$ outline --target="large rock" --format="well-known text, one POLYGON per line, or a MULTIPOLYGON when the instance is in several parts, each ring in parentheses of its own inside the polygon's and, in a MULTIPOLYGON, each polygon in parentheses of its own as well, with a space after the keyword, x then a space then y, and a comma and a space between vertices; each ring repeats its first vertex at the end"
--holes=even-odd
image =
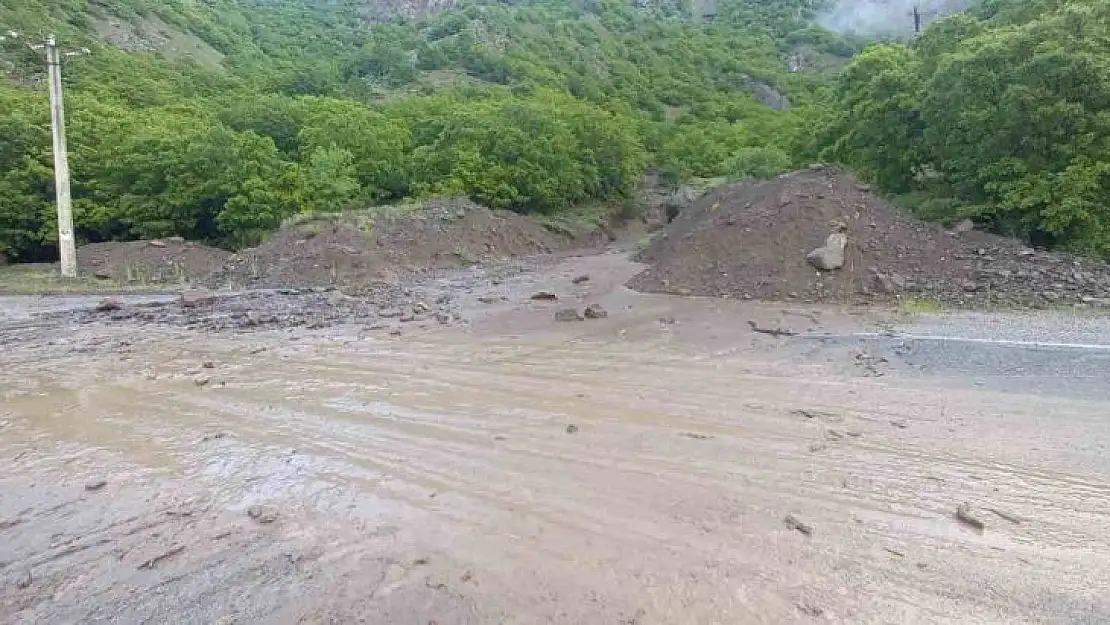
POLYGON ((667 222, 670 223, 680 213, 695 201, 699 196, 698 192, 691 187, 683 185, 676 189, 667 199, 664 206, 667 222))
POLYGON ((205 289, 189 289, 182 292, 179 297, 179 302, 181 306, 188 308, 193 308, 207 306, 213 303, 216 298, 215 294, 205 289))
POLYGON ((845 260, 845 251, 847 243, 847 235, 842 232, 835 232, 828 237, 824 246, 811 251, 806 258, 811 265, 820 270, 827 271, 835 270, 843 267, 845 260))

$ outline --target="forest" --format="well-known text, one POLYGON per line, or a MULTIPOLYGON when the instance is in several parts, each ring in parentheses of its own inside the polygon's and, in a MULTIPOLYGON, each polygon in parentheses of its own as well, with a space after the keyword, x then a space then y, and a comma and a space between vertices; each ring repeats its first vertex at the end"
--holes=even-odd
MULTIPOLYGON (((491 207, 552 215, 581 205, 616 206, 628 203, 646 171, 673 185, 695 177, 768 177, 819 159, 843 164, 915 213, 938 220, 972 219, 996 231, 1023 236, 1036 228, 1053 234, 1061 246, 1101 255, 1110 254, 1109 50, 1110 8, 1093 0, 985 0, 970 11, 937 20, 913 41, 881 43, 817 27, 824 0, 719 0, 716 4, 609 0, 540 0, 518 4, 462 2, 439 14, 382 18, 367 1, 215 0, 211 2, 132 0, 8 0, 0 8, 0 31, 55 32, 68 48, 90 47, 91 55, 71 58, 64 69, 75 217, 81 242, 179 235, 231 248, 253 245, 294 214, 343 210, 443 194, 463 194, 491 207)), ((0 44, 0 251, 12 261, 53 258, 55 235, 49 117, 42 58, 11 37, 0 44)))

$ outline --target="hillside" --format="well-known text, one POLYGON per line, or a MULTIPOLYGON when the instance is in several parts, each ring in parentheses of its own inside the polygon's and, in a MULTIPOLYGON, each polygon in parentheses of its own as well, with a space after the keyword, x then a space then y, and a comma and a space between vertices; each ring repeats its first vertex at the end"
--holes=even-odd
MULTIPOLYGON (((842 163, 922 217, 950 221, 970 217, 986 229, 1102 255, 1110 253, 1110 184, 1105 113, 1110 85, 1106 6, 1091 0, 984 0, 965 13, 942 15, 967 3, 938 0, 920 3, 928 26, 918 39, 863 48, 861 39, 824 29, 866 24, 869 32, 906 30, 903 0, 697 0, 552 0, 506 3, 216 0, 201 2, 11 0, 0 6, 0 31, 57 32, 67 47, 89 47, 93 54, 68 61, 65 72, 77 233, 82 242, 179 235, 230 248, 255 244, 290 216, 442 195, 461 195, 493 208, 552 214, 580 205, 627 205, 643 173, 651 169, 672 185, 692 177, 767 177, 819 159, 842 163)), ((41 60, 18 40, 0 43, 0 217, 0 252, 14 259, 52 258, 54 236, 49 130, 41 60)))
MULTIPOLYGON (((93 54, 68 62, 65 72, 78 236, 85 241, 179 235, 231 247, 254 243, 291 215, 432 195, 461 194, 494 208, 550 213, 589 202, 625 203, 646 168, 659 166, 669 178, 777 173, 799 163, 794 146, 829 82, 820 69, 842 65, 855 49, 850 41, 812 25, 812 0, 731 0, 710 5, 543 2, 518 6, 498 4, 248 2, 47 2, 19 0, 0 7, 0 27, 34 33, 52 30, 70 47, 89 46, 93 54)), ((3 134, 0 140, 0 251, 20 260, 53 255, 49 141, 41 63, 33 53, 9 44, 2 55, 8 85, 0 88, 3 134)))

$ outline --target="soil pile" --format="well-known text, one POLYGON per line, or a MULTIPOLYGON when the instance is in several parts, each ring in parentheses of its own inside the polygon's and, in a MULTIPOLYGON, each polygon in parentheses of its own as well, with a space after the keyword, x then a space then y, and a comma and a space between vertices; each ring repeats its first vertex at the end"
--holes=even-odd
POLYGON ((174 285, 198 282, 220 267, 232 256, 231 252, 174 237, 162 240, 93 243, 80 247, 77 251, 78 264, 81 270, 102 279, 131 284, 161 284, 174 285))
POLYGON ((547 253, 568 245, 569 241, 549 231, 532 219, 507 211, 492 211, 461 198, 431 199, 417 207, 393 212, 365 212, 307 218, 283 227, 262 246, 242 252, 229 260, 208 278, 209 285, 243 288, 295 288, 336 287, 348 292, 362 292, 378 285, 396 283, 402 274, 469 265, 493 259, 547 253))
POLYGON ((755 299, 845 303, 865 303, 890 300, 905 294, 956 305, 977 306, 989 304, 1039 306, 1057 302, 1107 303, 1110 296, 1110 266, 1090 259, 1031 250, 1019 242, 975 231, 951 232, 908 216, 872 194, 869 187, 834 169, 816 166, 769 181, 719 186, 686 209, 637 258, 651 266, 628 284, 639 291, 755 299), (821 272, 806 260, 807 254, 823 245, 833 231, 844 231, 848 240, 843 268, 821 272))

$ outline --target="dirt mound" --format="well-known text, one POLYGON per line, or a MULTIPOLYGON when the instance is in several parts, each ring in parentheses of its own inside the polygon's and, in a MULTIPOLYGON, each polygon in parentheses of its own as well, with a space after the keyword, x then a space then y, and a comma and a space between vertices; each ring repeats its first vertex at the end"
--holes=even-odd
POLYGON ((168 285, 191 283, 201 280, 220 267, 232 256, 230 252, 177 238, 161 240, 93 243, 80 247, 77 251, 78 265, 82 271, 103 279, 136 284, 153 284, 164 283, 168 285))
POLYGON ((812 302, 861 303, 891 300, 904 294, 959 305, 1001 304, 1038 306, 1056 302, 1102 303, 1110 294, 1110 267, 1098 261, 1028 249, 1019 242, 975 231, 954 233, 904 214, 871 193, 869 187, 835 170, 816 166, 769 181, 721 186, 705 195, 683 213, 639 255, 651 267, 628 284, 639 291, 770 300, 794 300, 812 302), (805 260, 808 253, 824 244, 831 233, 843 228, 849 239, 843 268, 820 272, 805 260))
POLYGON ((546 253, 566 246, 569 241, 550 232, 532 219, 507 211, 492 211, 461 198, 428 200, 419 206, 389 211, 386 207, 376 211, 305 218, 282 228, 260 247, 237 254, 208 279, 212 285, 263 288, 339 287, 349 291, 360 291, 372 284, 395 282, 402 273, 464 266, 492 259, 546 253))

